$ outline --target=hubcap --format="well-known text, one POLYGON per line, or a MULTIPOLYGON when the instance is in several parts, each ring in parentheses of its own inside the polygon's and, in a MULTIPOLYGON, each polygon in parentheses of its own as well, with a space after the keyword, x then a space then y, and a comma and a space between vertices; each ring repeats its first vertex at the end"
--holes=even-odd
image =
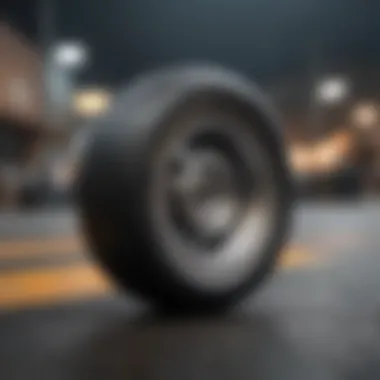
POLYGON ((181 158, 179 170, 174 174, 172 185, 172 201, 177 209, 177 213, 181 215, 183 221, 199 240, 203 240, 210 239, 219 240, 229 232, 239 212, 239 195, 235 179, 236 175, 231 164, 228 161, 221 153, 214 149, 197 149, 181 158))
POLYGON ((224 117, 220 119, 193 120, 190 116, 181 126, 165 139, 155 161, 151 197, 152 223, 158 244, 169 265, 173 266, 176 272, 194 285, 215 290, 233 286, 239 283, 250 274, 263 253, 271 236, 276 210, 276 189, 272 161, 268 152, 260 143, 250 124, 239 123, 233 118, 224 117))

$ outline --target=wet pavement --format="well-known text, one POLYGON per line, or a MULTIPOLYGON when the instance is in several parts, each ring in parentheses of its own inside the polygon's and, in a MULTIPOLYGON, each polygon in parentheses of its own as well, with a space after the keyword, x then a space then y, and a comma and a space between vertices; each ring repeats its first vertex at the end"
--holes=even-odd
POLYGON ((159 312, 129 296, 99 285, 100 277, 83 276, 80 270, 78 276, 87 281, 78 281, 75 288, 56 288, 52 279, 46 280, 47 273, 55 271, 51 278, 56 278, 57 267, 69 272, 87 265, 93 266, 75 244, 64 246, 65 237, 76 232, 75 220, 70 212, 48 215, 14 216, 8 224, 0 218, 1 243, 0 250, 0 379, 111 379, 208 379, 279 379, 283 380, 310 379, 378 379, 380 374, 380 208, 374 201, 361 204, 326 204, 302 205, 297 209, 293 236, 287 250, 288 260, 283 262, 274 278, 257 293, 226 315, 181 317, 159 312), (42 289, 46 283, 52 290, 47 298, 42 289), (14 284, 12 296, 6 296, 5 288, 14 284), (24 248, 17 239, 26 242, 28 248, 24 248), (17 287, 24 292, 25 297, 19 296, 17 287), (42 283, 40 287, 33 285, 32 280, 42 283), (73 297, 78 291, 82 296, 73 297), (44 239, 53 239, 48 244, 44 239), (13 256, 6 253, 13 250, 13 256))

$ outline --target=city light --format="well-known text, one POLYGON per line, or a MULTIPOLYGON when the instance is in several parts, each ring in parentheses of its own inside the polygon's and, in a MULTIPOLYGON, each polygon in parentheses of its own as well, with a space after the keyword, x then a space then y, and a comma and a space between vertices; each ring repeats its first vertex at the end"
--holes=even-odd
POLYGON ((371 128, 379 121, 379 117, 378 110, 375 105, 370 103, 365 103, 367 104, 361 104, 357 106, 356 107, 353 112, 353 120, 356 126, 364 129, 371 128))
POLYGON ((290 157, 292 166, 296 172, 303 173, 318 173, 329 172, 342 165, 349 155, 352 148, 353 142, 351 135, 344 131, 340 131, 328 137, 307 145, 303 145, 293 146, 290 151, 290 157))
POLYGON ((53 52, 53 59, 59 66, 70 69, 74 69, 80 67, 84 65, 87 59, 88 53, 87 55, 87 50, 84 45, 78 42, 66 42, 56 46, 53 52))
POLYGON ((73 105, 76 112, 80 115, 84 117, 94 117, 99 115, 108 110, 111 100, 111 95, 106 91, 102 89, 88 89, 79 91, 75 94, 74 99, 74 103, 73 105))
POLYGON ((319 102, 327 104, 335 104, 340 102, 344 100, 348 95, 350 91, 348 79, 341 77, 331 77, 333 78, 328 78, 320 82, 317 87, 316 92, 316 97, 319 102))

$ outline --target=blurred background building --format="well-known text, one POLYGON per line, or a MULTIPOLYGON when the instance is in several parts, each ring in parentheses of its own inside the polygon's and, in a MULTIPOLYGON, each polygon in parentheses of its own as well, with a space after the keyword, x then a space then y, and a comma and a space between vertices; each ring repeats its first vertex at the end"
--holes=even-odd
POLYGON ((21 183, 36 164, 40 141, 46 127, 45 123, 43 105, 43 68, 41 56, 35 46, 16 30, 3 21, 0 25, 0 156, 0 206, 15 205, 19 202, 21 183))
POLYGON ((137 1, 79 2, 72 0, 39 0, 23 5, 5 7, 0 28, 0 192, 0 207, 17 207, 35 204, 54 204, 66 201, 77 148, 86 137, 86 121, 106 112, 119 88, 136 74, 168 63, 189 60, 212 60, 244 72, 263 87, 281 112, 290 160, 299 183, 300 194, 315 197, 376 195, 380 190, 380 95, 379 91, 380 67, 380 3, 331 0, 310 1, 272 0, 249 2, 238 0, 234 2, 165 0, 158 2, 137 1))

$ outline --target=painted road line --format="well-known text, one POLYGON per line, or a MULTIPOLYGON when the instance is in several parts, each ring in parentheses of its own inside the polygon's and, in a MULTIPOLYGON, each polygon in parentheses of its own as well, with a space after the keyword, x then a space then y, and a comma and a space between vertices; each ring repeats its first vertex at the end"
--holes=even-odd
POLYGON ((314 267, 317 263, 321 261, 321 258, 309 249, 305 247, 301 246, 290 246, 285 248, 279 259, 278 265, 281 269, 285 270, 300 269, 307 267, 314 267))
MULTIPOLYGON (((45 263, 54 265, 54 260, 59 264, 62 260, 65 261, 64 257, 69 257, 68 262, 75 258, 85 258, 84 254, 87 250, 80 236, 68 236, 66 237, 59 237, 47 239, 36 239, 16 241, 6 241, 0 243, 0 271, 3 267, 5 271, 9 267, 17 269, 18 264, 22 269, 25 262, 29 268, 35 263, 35 266, 39 266, 45 262, 45 263)), ((280 266, 285 267, 296 267, 310 264, 317 257, 302 245, 291 245, 284 250, 280 260, 280 266)))
POLYGON ((0 309, 9 309, 22 308, 84 298, 105 294, 112 289, 111 284, 100 270, 87 264, 65 267, 46 270, 23 271, 4 274, 0 276, 0 309))
MULTIPOLYGON (((23 270, 0 274, 0 310, 19 309, 25 309, 31 307, 48 305, 71 301, 91 298, 95 296, 101 296, 109 294, 113 288, 111 283, 100 269, 87 262, 53 268, 37 268, 33 270, 23 270)), ((285 269, 300 269, 309 266, 313 266, 315 261, 309 258, 311 254, 308 250, 292 247, 287 249, 280 263, 281 267, 285 269)))
POLYGON ((77 252, 83 252, 86 250, 85 246, 79 236, 68 236, 66 237, 62 237, 46 239, 34 239, 22 240, 6 241, 0 242, 0 260, 9 259, 14 259, 47 255, 60 255, 77 252))
MULTIPOLYGON (((65 237, 58 237, 46 239, 36 239, 16 241, 6 241, 0 242, 0 271, 3 266, 5 270, 10 266, 17 269, 18 261, 21 269, 24 266, 22 262, 27 263, 28 267, 33 266, 34 261, 37 267, 45 262, 54 265, 54 261, 57 260, 57 264, 67 256, 72 256, 85 258, 84 252, 88 251, 80 236, 69 236, 65 237)), ((285 267, 296 267, 310 264, 316 259, 316 255, 311 253, 306 247, 301 244, 292 245, 285 249, 280 259, 280 266, 285 267)))
POLYGON ((84 263, 91 261, 83 255, 76 253, 68 253, 60 255, 54 254, 50 254, 38 256, 28 256, 24 258, 20 257, 13 259, 0 260, 0 278, 4 274, 10 272, 39 269, 44 269, 55 268, 64 266, 73 265, 84 263))

